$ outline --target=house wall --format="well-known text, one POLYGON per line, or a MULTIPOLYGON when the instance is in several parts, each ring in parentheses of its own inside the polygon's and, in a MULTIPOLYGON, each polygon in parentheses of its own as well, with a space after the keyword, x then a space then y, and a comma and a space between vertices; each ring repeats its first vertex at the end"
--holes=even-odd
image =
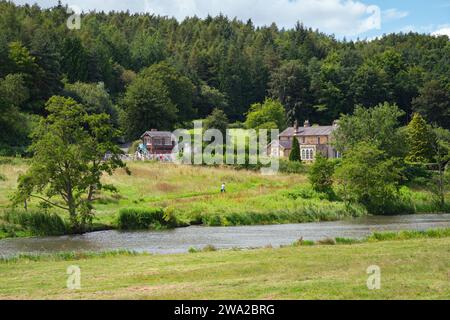
POLYGON ((142 140, 146 146, 149 153, 152 154, 166 154, 171 153, 174 147, 174 143, 175 142, 171 141, 171 137, 156 137, 144 136, 142 140))
POLYGON ((313 144, 328 144, 329 140, 328 136, 300 136, 302 137, 298 137, 300 144, 312 145, 313 144))
MULTIPOLYGON (((300 144, 300 151, 303 149, 313 150, 314 158, 318 152, 325 157, 330 158, 336 158, 337 153, 335 149, 330 145, 331 141, 331 136, 301 136, 297 138, 300 144)), ((281 157, 288 158, 292 149, 285 149, 277 144, 273 144, 268 149, 268 153, 272 156, 278 155, 281 157)), ((279 136, 280 141, 286 141, 291 140, 292 142, 293 137, 279 136)), ((302 160, 308 162, 312 162, 315 160, 302 160)))

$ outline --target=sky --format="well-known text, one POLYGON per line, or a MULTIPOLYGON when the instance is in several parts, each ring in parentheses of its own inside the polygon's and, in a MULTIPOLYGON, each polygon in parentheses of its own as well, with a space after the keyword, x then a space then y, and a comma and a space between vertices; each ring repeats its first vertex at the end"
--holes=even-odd
MULTIPOLYGON (((251 19, 255 25, 260 26, 269 25, 274 22, 280 27, 293 28, 298 20, 308 26, 328 34, 334 34, 337 38, 358 39, 366 39, 370 40, 385 34, 396 32, 407 32, 411 31, 436 35, 447 34, 450 38, 450 0, 304 0, 126 0, 62 0, 62 3, 79 9, 83 11, 96 10, 111 11, 128 10, 132 12, 147 12, 159 15, 174 17, 180 21, 189 16, 197 16, 203 18, 209 14, 213 16, 222 13, 231 18, 236 17, 244 21, 251 19)), ((35 3, 45 8, 54 6, 58 0, 13 0, 16 4, 35 3)))

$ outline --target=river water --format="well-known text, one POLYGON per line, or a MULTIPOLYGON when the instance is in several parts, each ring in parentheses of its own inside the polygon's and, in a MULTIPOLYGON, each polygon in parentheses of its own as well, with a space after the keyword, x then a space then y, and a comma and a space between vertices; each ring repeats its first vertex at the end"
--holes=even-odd
POLYGON ((21 253, 52 253, 66 251, 100 251, 125 249, 143 252, 166 254, 187 252, 190 247, 201 249, 207 245, 212 245, 219 249, 264 247, 268 245, 277 246, 290 244, 301 237, 305 240, 317 240, 340 237, 360 239, 376 231, 421 230, 450 227, 450 214, 429 214, 423 215, 417 214, 415 215, 387 216, 368 216, 355 219, 331 222, 254 226, 220 227, 212 227, 194 226, 165 231, 154 231, 124 232, 112 230, 96 232, 73 236, 22 238, 0 240, 0 256, 9 256, 21 253))

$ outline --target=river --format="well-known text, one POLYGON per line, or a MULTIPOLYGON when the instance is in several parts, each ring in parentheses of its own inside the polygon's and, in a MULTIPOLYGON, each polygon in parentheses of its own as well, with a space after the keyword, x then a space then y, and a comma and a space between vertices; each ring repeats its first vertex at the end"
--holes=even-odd
POLYGON ((202 248, 208 245, 212 245, 219 249, 264 247, 268 245, 277 246, 290 244, 301 237, 306 240, 318 240, 326 238, 342 237, 360 239, 376 231, 421 230, 450 227, 450 214, 417 214, 413 215, 389 216, 369 216, 348 220, 325 222, 294 224, 225 227, 214 227, 194 226, 164 231, 147 231, 125 232, 113 230, 94 232, 82 235, 70 236, 21 238, 0 240, 0 255, 9 256, 21 253, 51 253, 67 251, 102 251, 124 249, 136 251, 162 254, 181 253, 187 252, 190 247, 202 248))

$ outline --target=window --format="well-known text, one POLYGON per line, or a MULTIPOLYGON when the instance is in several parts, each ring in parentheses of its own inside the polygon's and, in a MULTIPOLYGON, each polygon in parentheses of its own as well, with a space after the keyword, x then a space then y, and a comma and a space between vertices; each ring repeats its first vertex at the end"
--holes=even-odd
POLYGON ((301 151, 301 160, 314 160, 314 149, 312 148, 303 148, 301 151))

